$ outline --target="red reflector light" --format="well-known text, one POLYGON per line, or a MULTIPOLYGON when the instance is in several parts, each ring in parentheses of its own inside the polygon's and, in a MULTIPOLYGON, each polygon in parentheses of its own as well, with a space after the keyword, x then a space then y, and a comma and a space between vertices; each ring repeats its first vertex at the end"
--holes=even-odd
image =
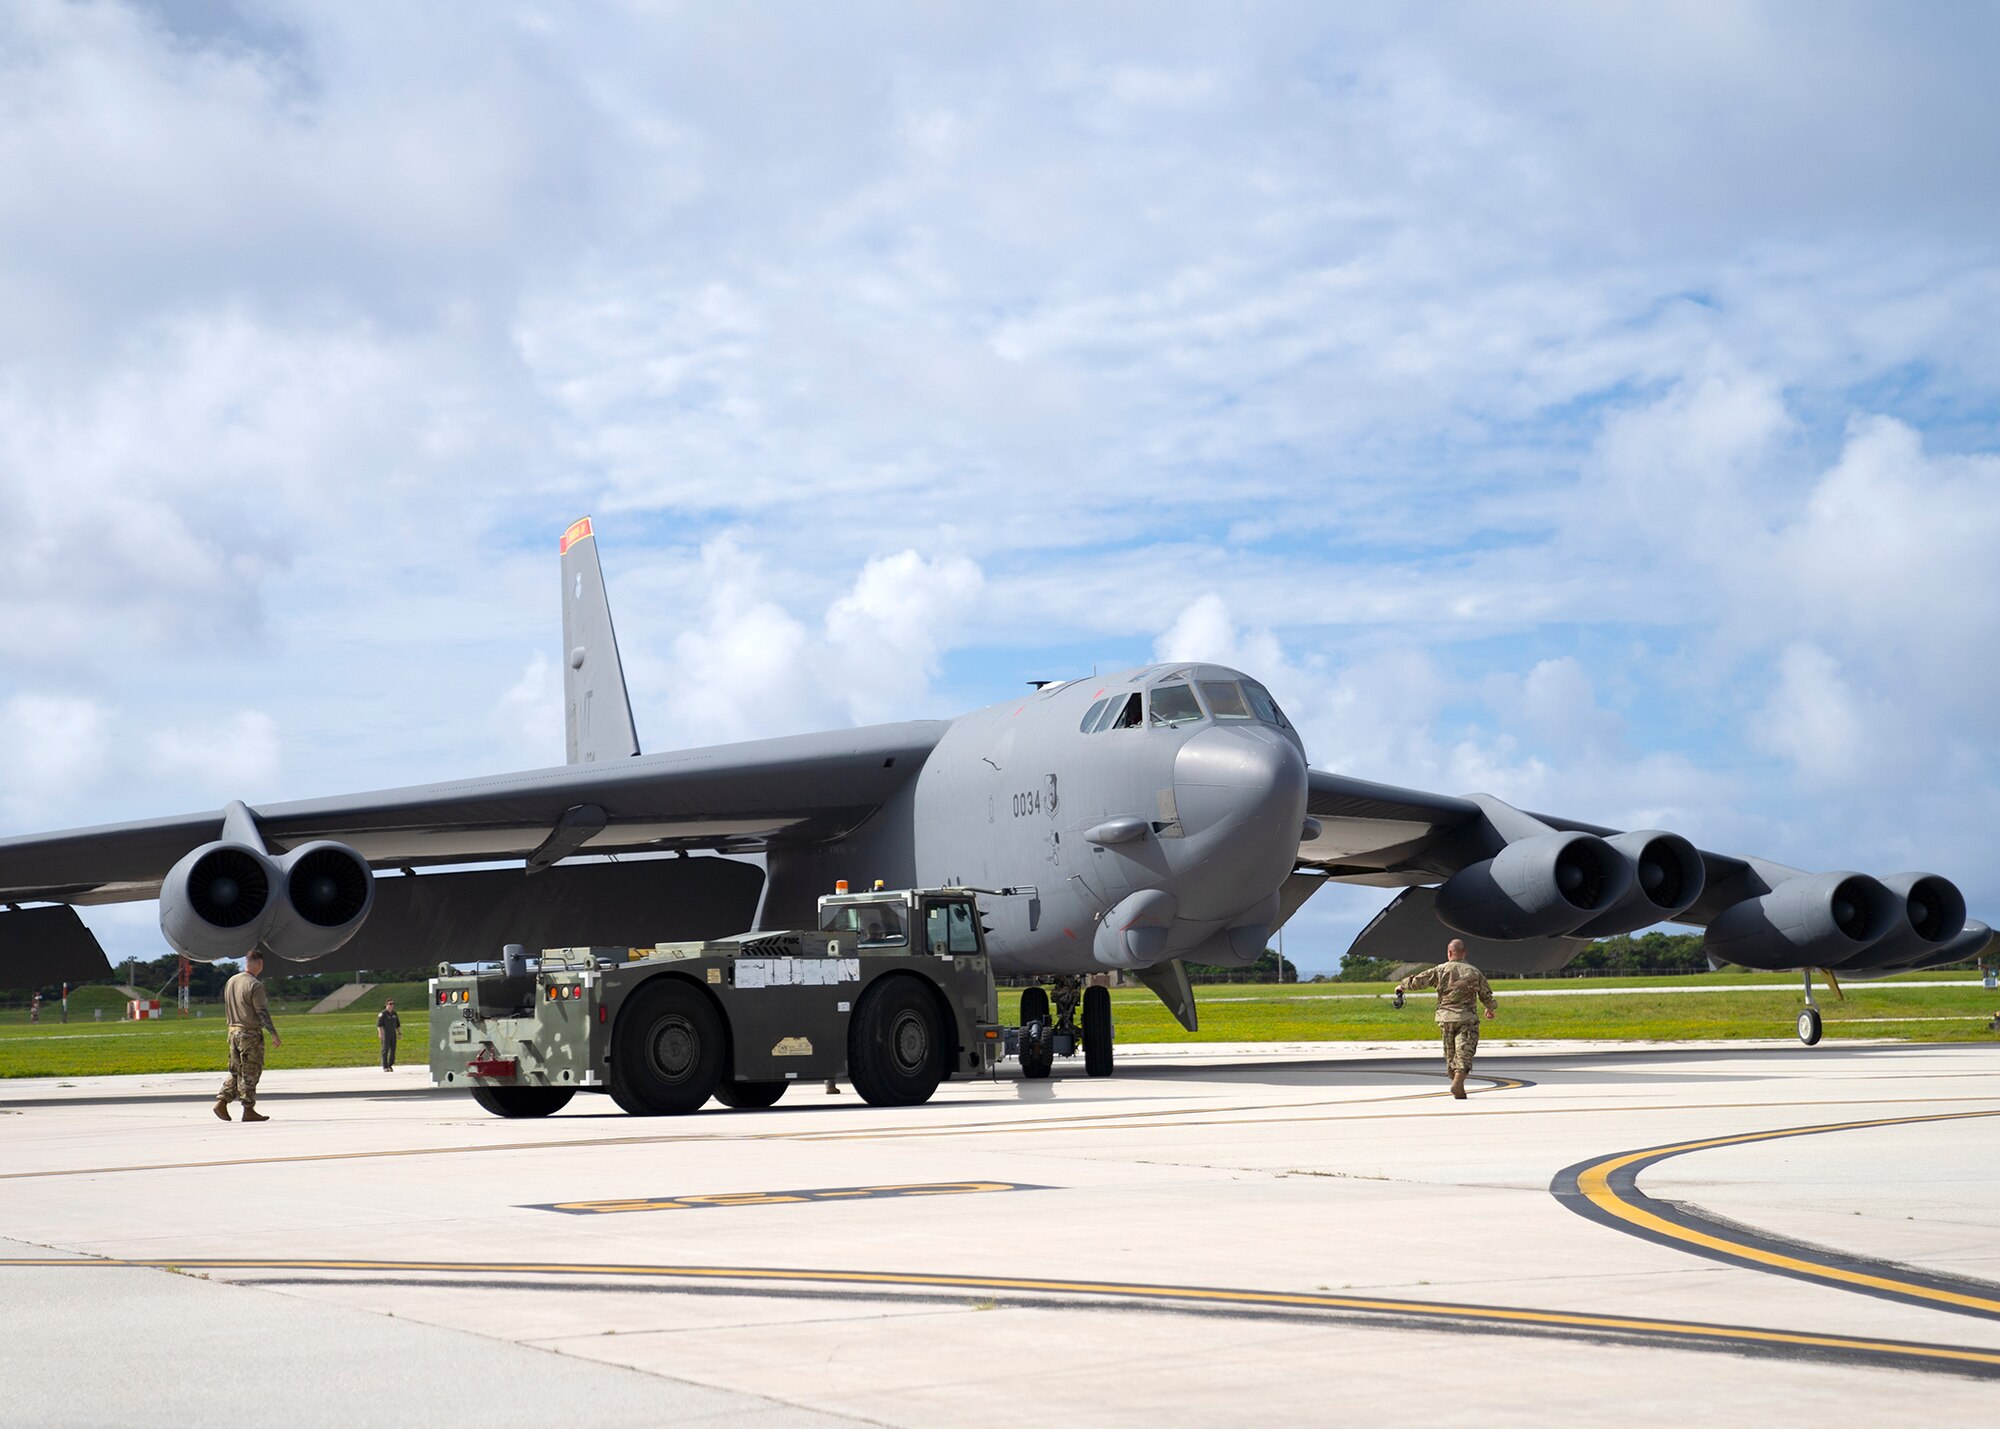
POLYGON ((608 1020, 608 1010, 604 1005, 600 1005, 599 1010, 599 1020, 601 1025, 608 1020))
POLYGON ((481 1077, 513 1077, 517 1069, 517 1060, 509 1058, 484 1057, 468 1063, 467 1070, 471 1075, 481 1077))

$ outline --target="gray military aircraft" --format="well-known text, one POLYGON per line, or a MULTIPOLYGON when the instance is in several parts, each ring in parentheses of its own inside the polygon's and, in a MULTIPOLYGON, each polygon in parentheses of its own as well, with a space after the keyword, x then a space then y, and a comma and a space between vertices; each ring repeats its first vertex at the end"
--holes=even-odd
MULTIPOLYGON (((1809 970, 1864 977, 1954 962, 1980 953, 1994 937, 1948 880, 1932 874, 1811 873, 1756 858, 1705 852, 1671 831, 1620 831, 1517 809, 1489 796, 1453 797, 1311 769, 1300 737, 1263 684, 1216 664, 1162 664, 1053 684, 950 720, 894 723, 652 755, 640 754, 590 519, 561 538, 568 763, 534 771, 0 840, 0 981, 19 982, 103 963, 103 954, 70 905, 156 898, 167 943, 196 960, 235 958, 260 945, 275 958, 341 968, 492 959, 500 945, 640 944, 811 924, 816 897, 844 879, 982 888, 995 971, 1052 980, 1063 1026, 1082 1000, 1091 1071, 1109 1071, 1108 1002, 1082 993, 1083 976, 1113 968, 1135 974, 1192 1030, 1197 1014, 1184 963, 1247 965, 1313 892, 1329 880, 1404 890, 1358 937, 1353 951, 1397 960, 1432 959, 1454 933, 1491 972, 1559 968, 1591 939, 1668 921, 1704 927, 1712 957, 1751 968, 1805 971, 1808 1005, 1800 1036, 1817 1040, 1809 970), (731 855, 762 854, 763 870, 731 855)), ((1047 993, 1029 988, 1022 1014, 1047 1016, 1047 993)))

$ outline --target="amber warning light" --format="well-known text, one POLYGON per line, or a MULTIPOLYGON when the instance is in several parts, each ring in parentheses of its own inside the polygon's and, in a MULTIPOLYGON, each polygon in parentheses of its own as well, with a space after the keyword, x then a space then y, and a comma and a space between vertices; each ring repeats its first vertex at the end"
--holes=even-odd
POLYGON ((847 880, 836 880, 835 889, 836 895, 844 895, 848 893, 849 889, 849 885, 847 880))
POLYGON ((559 554, 565 554, 572 545, 584 539, 591 537, 593 533, 591 518, 585 516, 570 525, 563 534, 560 541, 559 554))

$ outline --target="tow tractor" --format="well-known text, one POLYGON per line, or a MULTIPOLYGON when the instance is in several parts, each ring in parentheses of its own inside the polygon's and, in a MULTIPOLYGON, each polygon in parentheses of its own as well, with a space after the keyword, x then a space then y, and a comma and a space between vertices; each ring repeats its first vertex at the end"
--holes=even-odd
POLYGON ((923 1104, 947 1076, 989 1072, 1020 1040, 999 1024, 993 977, 973 889, 955 887, 850 893, 843 891, 819 899, 816 931, 749 933, 713 941, 543 950, 537 958, 511 946, 498 972, 460 973, 443 963, 430 983, 430 1066, 434 1085, 467 1089, 484 1110, 508 1118, 550 1116, 580 1091, 606 1091, 620 1108, 633 1115, 684 1114, 714 1099, 731 1108, 769 1108, 794 1083, 847 1079, 867 1102, 881 1107, 923 1104))

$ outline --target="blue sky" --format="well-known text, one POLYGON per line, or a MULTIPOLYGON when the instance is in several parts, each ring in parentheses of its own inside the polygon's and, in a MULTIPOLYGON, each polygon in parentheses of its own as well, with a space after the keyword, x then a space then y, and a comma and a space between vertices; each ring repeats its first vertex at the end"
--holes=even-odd
MULTIPOLYGON (((1754 4, 1063 6, 20 4, 0 14, 0 521, 0 828, 19 832, 558 761, 554 537, 575 514, 595 514, 648 748, 975 707, 1037 679, 1172 654, 1233 660, 1273 686, 1323 767, 1692 836, 1806 866, 1940 870, 1994 913, 2000 517, 2000 106, 1987 73, 2000 26, 1989 7, 1754 4), (848 654, 862 643, 900 657, 904 689, 864 687, 848 654)), ((1324 894, 1287 935, 1306 967, 1330 967, 1380 895, 1324 894)), ((114 950, 156 951, 149 907, 91 914, 114 950)))

